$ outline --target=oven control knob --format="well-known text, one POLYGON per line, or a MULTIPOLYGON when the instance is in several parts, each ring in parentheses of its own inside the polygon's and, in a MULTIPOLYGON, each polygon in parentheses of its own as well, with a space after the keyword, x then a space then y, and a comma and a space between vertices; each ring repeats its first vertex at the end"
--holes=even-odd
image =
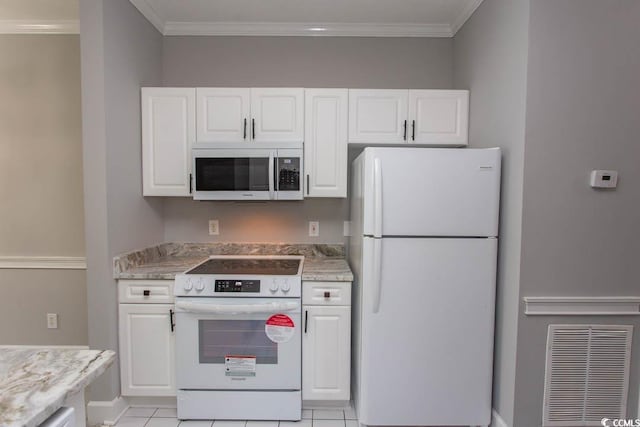
POLYGON ((269 289, 270 289, 271 292, 274 293, 277 291, 278 291, 279 287, 278 283, 274 280, 271 284, 269 289))
POLYGON ((289 292, 291 288, 291 287, 288 281, 284 281, 281 286, 281 290, 285 293, 289 292))
POLYGON ((196 291, 200 292, 204 290, 205 286, 204 282, 202 279, 198 279, 195 286, 196 291))
POLYGON ((183 286, 184 290, 188 292, 193 288, 193 284, 191 280, 189 279, 185 281, 183 286))

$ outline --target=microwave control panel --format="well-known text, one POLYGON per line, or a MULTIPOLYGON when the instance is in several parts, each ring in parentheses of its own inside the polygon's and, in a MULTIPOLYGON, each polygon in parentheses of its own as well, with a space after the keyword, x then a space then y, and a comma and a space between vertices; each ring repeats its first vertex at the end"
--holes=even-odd
POLYGON ((300 191, 300 157, 280 157, 278 160, 278 191, 300 191))

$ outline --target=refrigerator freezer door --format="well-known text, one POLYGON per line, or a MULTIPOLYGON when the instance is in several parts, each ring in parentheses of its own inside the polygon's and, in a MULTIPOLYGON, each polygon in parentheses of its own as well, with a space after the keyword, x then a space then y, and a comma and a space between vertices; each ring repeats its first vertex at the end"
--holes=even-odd
POLYGON ((497 240, 492 238, 436 238, 389 238, 377 239, 364 237, 362 273, 356 291, 356 312, 354 336, 358 341, 355 346, 358 357, 354 358, 357 382, 354 397, 360 423, 368 425, 457 425, 486 425, 490 424, 497 240), (379 283, 373 283, 376 273, 374 258, 375 240, 382 241, 381 267, 379 283))
POLYGON ((497 236, 500 180, 500 149, 442 149, 420 148, 366 148, 364 154, 364 192, 364 235, 381 236, 497 236))

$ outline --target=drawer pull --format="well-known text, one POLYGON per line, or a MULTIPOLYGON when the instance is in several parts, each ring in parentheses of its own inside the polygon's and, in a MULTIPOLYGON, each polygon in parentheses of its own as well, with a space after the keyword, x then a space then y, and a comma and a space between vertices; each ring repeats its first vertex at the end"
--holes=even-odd
POLYGON ((150 294, 150 290, 143 290, 143 295, 145 296, 149 296, 150 294))
POLYGON ((330 298, 331 296, 329 291, 325 291, 324 294, 324 298, 330 298))

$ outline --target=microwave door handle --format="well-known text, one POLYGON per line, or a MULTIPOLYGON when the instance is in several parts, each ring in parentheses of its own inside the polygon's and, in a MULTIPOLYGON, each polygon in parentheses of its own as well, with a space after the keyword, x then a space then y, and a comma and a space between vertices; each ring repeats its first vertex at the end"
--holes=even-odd
POLYGON ((269 188, 269 197, 271 200, 275 199, 275 181, 274 164, 275 158, 274 153, 272 150, 269 154, 269 159, 268 170, 269 178, 268 176, 269 188))

